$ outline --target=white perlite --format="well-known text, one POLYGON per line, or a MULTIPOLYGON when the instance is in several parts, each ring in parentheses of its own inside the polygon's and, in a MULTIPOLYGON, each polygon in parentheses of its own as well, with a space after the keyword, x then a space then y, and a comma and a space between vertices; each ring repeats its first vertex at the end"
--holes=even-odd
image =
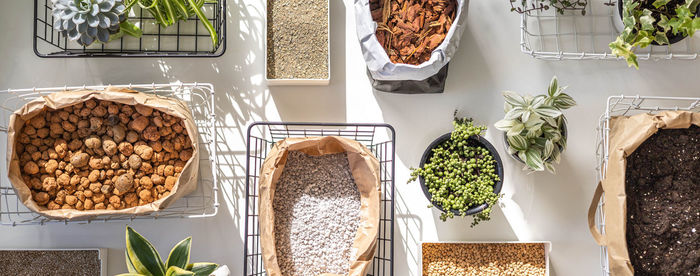
POLYGON ((342 153, 319 156, 309 156, 299 151, 290 151, 285 167, 275 189, 273 204, 277 259, 283 276, 299 275, 318 275, 324 273, 347 275, 350 263, 352 244, 360 223, 360 196, 351 173, 346 153, 342 153))

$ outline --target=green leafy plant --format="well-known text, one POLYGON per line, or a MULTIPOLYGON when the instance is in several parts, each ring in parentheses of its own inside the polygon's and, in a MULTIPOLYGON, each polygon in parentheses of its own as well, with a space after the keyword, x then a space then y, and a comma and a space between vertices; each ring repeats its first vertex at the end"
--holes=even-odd
POLYGON ((586 15, 586 7, 588 4, 588 0, 509 0, 510 2, 512 12, 523 13, 529 13, 536 10, 541 11, 549 10, 550 8, 554 8, 558 14, 563 14, 566 10, 575 11, 580 11, 582 15, 586 15), (520 5, 515 3, 520 2, 520 5))
POLYGON ((187 275, 194 276, 207 276, 214 272, 219 266, 213 263, 189 263, 190 259, 191 236, 181 241, 173 247, 165 263, 162 260, 159 254, 149 241, 131 228, 127 226, 126 231, 126 262, 129 273, 121 274, 117 276, 183 276, 187 275))
MULTIPOLYGON (((454 129, 449 140, 442 143, 432 150, 432 156, 421 169, 412 168, 410 182, 416 180, 419 176, 423 178, 431 196, 431 203, 440 206, 444 211, 439 218, 445 222, 448 218, 454 218, 454 213, 450 210, 457 210, 463 217, 469 208, 485 203, 489 206, 481 212, 474 215, 474 219, 471 225, 473 227, 481 221, 490 220, 491 207, 495 204, 499 197, 494 191, 494 185, 500 180, 496 172, 496 162, 493 156, 485 147, 473 145, 467 141, 472 136, 479 135, 486 130, 486 126, 475 126, 471 119, 454 117, 454 129)), ((433 204, 427 207, 432 208, 433 204)))
POLYGON ((181 20, 186 20, 196 15, 210 34, 214 48, 218 43, 218 37, 215 29, 202 10, 203 5, 206 3, 216 3, 219 1, 201 0, 126 0, 128 9, 137 4, 143 9, 149 11, 155 19, 156 23, 164 27, 170 26, 181 20))
POLYGON ((644 48, 655 42, 660 45, 670 44, 669 35, 686 37, 691 36, 700 28, 700 18, 696 18, 695 16, 700 0, 686 0, 681 4, 675 4, 683 0, 622 0, 623 7, 622 18, 624 29, 614 42, 610 42, 609 46, 613 54, 626 60, 629 67, 633 66, 638 69, 639 66, 636 54, 634 52, 634 48, 644 48))
POLYGON ((553 163, 559 163, 561 153, 566 147, 566 136, 562 133, 565 121, 562 110, 575 106, 576 102, 570 95, 563 93, 564 87, 559 87, 556 75, 550 83, 546 94, 534 96, 522 96, 516 93, 507 91, 502 93, 505 99, 505 118, 495 123, 496 128, 506 132, 509 154, 515 154, 526 164, 525 168, 534 171, 548 171, 554 174, 555 170, 553 163))

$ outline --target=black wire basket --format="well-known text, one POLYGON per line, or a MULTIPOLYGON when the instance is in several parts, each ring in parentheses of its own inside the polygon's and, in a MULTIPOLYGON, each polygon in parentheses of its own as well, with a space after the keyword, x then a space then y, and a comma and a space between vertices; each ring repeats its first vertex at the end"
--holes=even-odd
POLYGON ((367 270, 367 276, 380 276, 393 275, 394 241, 394 201, 395 190, 394 181, 395 133, 393 127, 387 124, 301 123, 266 122, 256 122, 249 127, 247 136, 246 201, 245 237, 244 244, 244 276, 250 276, 267 275, 264 267, 260 245, 258 198, 258 182, 262 165, 273 144, 283 139, 290 137, 339 136, 355 140, 363 144, 375 154, 380 164, 380 178, 382 192, 379 231, 376 250, 371 267, 367 270))
POLYGON ((218 57, 224 54, 226 47, 225 35, 226 31, 226 0, 219 0, 215 3, 205 3, 202 10, 216 31, 218 38, 218 44, 214 45, 207 29, 196 16, 192 17, 185 21, 180 21, 171 26, 164 28, 155 23, 154 17, 147 11, 135 5, 128 16, 130 21, 139 26, 143 32, 142 37, 138 38, 127 36, 105 43, 94 43, 90 46, 84 47, 73 41, 53 28, 54 23, 51 0, 34 0, 34 33, 33 46, 35 54, 40 57, 47 58, 90 57, 218 57))

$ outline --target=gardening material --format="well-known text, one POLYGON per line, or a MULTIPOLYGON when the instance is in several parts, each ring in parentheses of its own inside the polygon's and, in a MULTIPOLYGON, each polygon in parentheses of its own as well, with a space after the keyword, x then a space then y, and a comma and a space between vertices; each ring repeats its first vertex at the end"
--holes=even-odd
POLYGON ((440 0, 428 1, 406 0, 369 0, 373 20, 377 23, 376 37, 385 50, 391 62, 397 64, 401 63, 417 65, 429 60, 432 53, 444 40, 455 18, 457 4, 456 0, 440 0))
POLYGON ((29 102, 11 116, 8 133, 8 150, 9 178, 21 201, 31 210, 54 219, 71 219, 110 214, 142 214, 162 209, 196 188, 199 162, 197 131, 189 108, 179 100, 125 90, 109 90, 103 91, 78 91, 53 93, 29 102))
POLYGON ((700 227, 700 215, 697 210, 700 205, 700 158, 700 127, 692 126, 686 129, 665 129, 661 130, 642 143, 637 150, 627 157, 626 176, 627 212, 627 242, 630 259, 636 275, 700 275, 700 235, 697 231, 700 227))
POLYGON ((106 249, 69 249, 63 250, 59 249, 39 250, 34 249, 30 250, 10 250, 0 250, 0 274, 5 275, 27 276, 44 275, 106 275, 106 249))
POLYGON ((614 23, 621 33, 615 41, 608 44, 613 54, 626 60, 629 66, 639 67, 636 54, 634 52, 635 47, 645 48, 651 45, 669 45, 681 41, 686 37, 691 36, 700 28, 700 18, 696 17, 700 1, 696 0, 617 0, 619 19, 614 23))
POLYGON ((374 255, 378 233, 380 201, 379 163, 368 149, 358 142, 345 138, 329 136, 322 137, 288 138, 276 143, 269 153, 263 164, 260 177, 260 245, 267 274, 272 276, 289 275, 317 275, 325 273, 332 275, 364 275, 374 255))
POLYGON ((127 225, 126 232, 126 246, 125 253, 128 272, 117 276, 138 276, 165 275, 169 276, 174 275, 208 276, 215 272, 220 265, 206 262, 190 263, 190 255, 192 239, 191 237, 186 238, 175 245, 171 250, 165 262, 161 258, 158 252, 150 242, 127 225))
POLYGON ((422 275, 427 276, 457 275, 461 276, 474 275, 472 276, 499 275, 543 276, 548 275, 548 253, 549 243, 422 243, 422 275))
POLYGON ((349 269, 352 243, 360 222, 360 194, 353 180, 346 153, 340 153, 317 156, 310 156, 298 151, 290 151, 284 170, 276 186, 276 196, 273 202, 277 256, 282 275, 319 275, 323 273, 345 274, 349 269))
POLYGON ((436 207, 442 212, 440 219, 444 221, 455 216, 461 216, 474 215, 474 220, 471 226, 477 225, 480 221, 489 220, 491 209, 499 197, 503 175, 500 157, 494 147, 480 135, 486 128, 474 126, 470 120, 454 118, 455 131, 444 135, 435 140, 424 153, 421 161, 420 168, 416 169, 412 168, 410 182, 418 178, 425 195, 432 204, 428 208, 436 207))
POLYGON ((54 19, 53 26, 55 30, 60 32, 71 40, 76 41, 83 46, 88 46, 97 41, 105 43, 126 33, 135 37, 141 37, 142 31, 136 26, 127 20, 127 14, 130 8, 126 6, 123 0, 52 0, 52 14, 54 19))
POLYGON ((267 0, 266 62, 267 66, 266 76, 270 84, 328 84, 329 74, 329 1, 324 0, 297 1, 293 0, 267 0))
POLYGON ((508 91, 502 93, 505 99, 505 118, 496 123, 495 127, 504 132, 504 138, 508 153, 515 157, 515 159, 525 164, 525 169, 532 171, 548 171, 554 174, 555 170, 553 163, 559 163, 561 154, 566 147, 567 136, 566 129, 566 119, 561 111, 577 105, 572 97, 562 91, 566 89, 558 86, 557 78, 553 77, 546 94, 534 96, 524 96, 508 91))
POLYGON ((447 73, 439 74, 441 70, 447 71, 446 66, 458 48, 460 38, 465 26, 468 0, 405 1, 401 2, 389 0, 355 0, 356 29, 373 87, 375 91, 405 93, 442 93, 447 73), (403 81, 426 82, 426 85, 399 86, 393 83, 384 84, 383 81, 403 81), (437 81, 439 85, 430 83, 437 81))
MULTIPOLYGON (((651 137, 661 130, 670 129, 689 129, 692 125, 700 126, 700 114, 686 111, 674 111, 655 114, 641 114, 633 116, 611 117, 610 122, 607 169, 602 181, 596 189, 588 214, 589 227, 594 238, 599 245, 607 247, 610 275, 645 275, 643 264, 649 262, 644 254, 641 259, 632 261, 631 256, 639 257, 637 250, 649 245, 654 246, 654 241, 640 241, 647 235, 658 235, 658 242, 663 242, 667 239, 674 243, 666 252, 646 247, 647 254, 663 254, 663 260, 655 260, 664 265, 681 267, 688 258, 678 258, 668 261, 670 256, 675 256, 672 251, 686 252, 688 257, 692 257, 697 251, 697 244, 682 244, 689 241, 683 236, 688 235, 697 242, 697 235, 685 226, 693 223, 697 225, 697 214, 691 209, 691 214, 684 214, 682 209, 668 217, 670 210, 650 209, 655 206, 665 208, 683 208, 687 200, 694 201, 690 206, 697 206, 697 193, 685 194, 686 181, 697 182, 698 174, 697 160, 688 161, 697 158, 697 154, 690 156, 674 154, 670 156, 664 154, 675 150, 692 152, 697 149, 698 142, 688 134, 663 140, 669 134, 663 133, 656 138, 651 137), (600 233, 595 224, 596 207, 604 192, 606 196, 603 203, 604 221, 604 232, 600 233), (654 153, 644 152, 650 145, 642 145, 651 138, 652 148, 654 140, 660 139, 665 142, 657 147, 666 149, 654 153), (647 199, 665 200, 657 203, 638 201, 647 199), (631 198, 646 191, 650 193, 641 197, 631 198), (654 158, 650 160, 635 159, 640 156, 654 158), (636 237, 635 241, 627 242, 629 236, 636 237), (636 171, 643 168, 652 169, 648 171, 636 171), (668 176, 672 176, 670 185, 668 176), (654 191, 649 191, 650 184, 654 191)), ((695 261, 695 269, 698 265, 696 257, 689 259, 695 261)))

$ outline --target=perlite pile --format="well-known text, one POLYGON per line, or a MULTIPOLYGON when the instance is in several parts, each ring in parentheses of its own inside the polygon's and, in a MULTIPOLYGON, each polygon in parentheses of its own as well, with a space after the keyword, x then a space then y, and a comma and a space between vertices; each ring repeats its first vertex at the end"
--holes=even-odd
POLYGON ((310 0, 306 1, 290 0, 268 0, 267 15, 267 79, 324 79, 328 78, 329 39, 328 38, 329 27, 328 16, 329 0, 310 0))
POLYGON ((319 275, 325 273, 347 275, 351 261, 353 241, 359 226, 360 218, 360 194, 354 182, 346 153, 341 153, 318 156, 310 156, 298 151, 290 151, 285 167, 276 187, 273 203, 275 224, 274 225, 278 263, 282 274, 286 276, 297 275, 319 275))

